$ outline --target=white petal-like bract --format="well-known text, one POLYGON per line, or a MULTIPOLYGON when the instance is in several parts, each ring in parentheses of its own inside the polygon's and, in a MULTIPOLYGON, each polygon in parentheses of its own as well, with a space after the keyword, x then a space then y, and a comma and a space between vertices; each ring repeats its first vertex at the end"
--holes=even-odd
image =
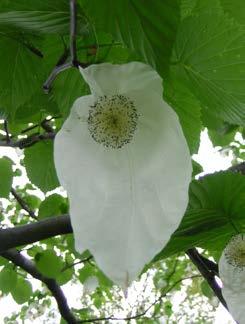
POLYGON ((236 321, 240 324, 245 324, 245 263, 245 234, 239 234, 234 236, 227 245, 223 252, 219 262, 219 272, 223 285, 222 293, 227 303, 229 311, 236 321))
POLYGON ((116 283, 125 287, 138 275, 143 268, 165 245, 183 217, 188 201, 188 191, 192 170, 190 153, 177 116, 173 110, 163 100, 162 80, 152 68, 138 61, 122 65, 104 64, 92 65, 85 69, 79 69, 91 90, 91 95, 82 97, 76 100, 67 119, 55 139, 54 154, 57 173, 61 184, 67 191, 70 203, 70 214, 75 240, 76 249, 80 252, 89 249, 102 271, 116 283))

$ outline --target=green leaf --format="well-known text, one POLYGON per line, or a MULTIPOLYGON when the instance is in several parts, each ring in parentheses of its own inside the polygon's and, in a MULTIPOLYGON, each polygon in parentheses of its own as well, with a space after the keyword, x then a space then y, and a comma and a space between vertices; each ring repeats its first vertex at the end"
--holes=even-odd
POLYGON ((66 270, 61 272, 56 278, 57 282, 59 285, 63 285, 70 281, 72 278, 74 271, 74 269, 70 268, 66 270))
POLYGON ((203 172, 203 168, 199 163, 194 160, 192 160, 192 166, 193 170, 192 175, 194 177, 200 173, 203 172))
POLYGON ((177 81, 176 77, 172 80, 167 80, 164 84, 164 92, 165 97, 169 103, 173 108, 179 117, 181 125, 191 153, 192 154, 197 152, 199 147, 201 128, 202 127, 201 120, 201 108, 199 102, 189 90, 177 81))
POLYGON ((55 278, 60 274, 63 267, 63 263, 60 257, 58 257, 54 251, 55 250, 47 250, 41 253, 37 253, 35 257, 35 261, 37 269, 44 275, 51 278, 55 278))
POLYGON ((18 108, 15 114, 15 123, 28 123, 30 122, 35 123, 35 122, 39 123, 48 115, 56 115, 60 112, 57 105, 49 95, 43 93, 43 91, 40 86, 40 88, 33 95, 29 100, 19 107, 18 108))
POLYGON ((59 186, 59 184, 56 173, 53 158, 53 143, 50 141, 42 141, 24 150, 25 157, 24 158, 24 163, 27 171, 27 175, 31 182, 41 189, 44 193, 51 190, 59 186))
POLYGON ((204 295, 209 298, 213 298, 214 297, 214 293, 212 289, 210 287, 206 280, 203 280, 201 283, 201 290, 203 294, 204 295))
POLYGON ((92 266, 88 263, 86 263, 83 268, 79 271, 79 275, 78 277, 80 282, 83 283, 90 277, 95 275, 95 270, 93 266, 92 266))
POLYGON ((13 268, 10 268, 7 266, 3 268, 0 273, 0 290, 4 293, 6 294, 14 290, 17 282, 17 275, 13 268))
POLYGON ((244 1, 242 0, 220 0, 222 6, 225 12, 229 14, 232 18, 234 18, 237 22, 245 27, 245 18, 244 1))
POLYGON ((4 37, 0 37, 0 68, 1 72, 0 85, 0 110, 6 114, 4 115, 13 117, 18 107, 27 102, 38 88, 41 88, 41 82, 38 80, 42 79, 42 63, 41 58, 31 52, 21 41, 21 38, 17 41, 4 37))
POLYGON ((85 95, 89 93, 88 88, 83 79, 80 73, 77 69, 70 69, 61 73, 57 78, 54 83, 53 99, 55 100, 61 113, 64 117, 68 116, 72 105, 77 98, 85 95))
POLYGON ((230 125, 225 125, 226 127, 218 129, 217 131, 212 130, 208 130, 208 134, 213 144, 213 146, 225 146, 232 142, 234 139, 235 135, 238 130, 237 127, 230 125))
MULTIPOLYGON (((201 104, 205 109, 210 111, 218 117, 231 123, 241 125, 245 125, 245 93, 244 89, 245 67, 245 34, 241 29, 234 21, 230 19, 214 4, 214 6, 210 5, 207 10, 196 10, 194 14, 184 19, 180 25, 173 52, 171 73, 181 76, 182 81, 188 86, 190 90, 199 100, 201 104)), ((203 0, 199 3, 204 4, 206 0, 203 0)))
POLYGON ((230 237, 238 232, 245 232, 245 203, 245 178, 243 175, 226 172, 212 175, 206 176, 201 180, 197 181, 193 181, 190 187, 190 200, 188 208, 178 228, 174 233, 164 250, 158 255, 156 259, 168 256, 178 252, 184 251, 192 247, 200 247, 214 251, 222 251, 230 237))
POLYGON ((39 208, 41 202, 40 198, 34 195, 26 195, 24 199, 26 203, 31 209, 35 209, 39 208))
POLYGON ((67 200, 63 197, 57 194, 52 194, 54 195, 49 196, 42 202, 40 206, 39 211, 38 217, 41 219, 53 216, 57 216, 65 213, 68 211, 67 200))
MULTIPOLYGON (((9 6, 5 6, 1 11, 0 16, 0 28, 7 25, 9 27, 14 27, 19 30, 22 30, 31 32, 42 33, 65 34, 69 34, 70 18, 69 2, 65 0, 54 0, 50 1, 36 0, 33 2, 32 0, 18 1, 15 0, 10 2, 9 6)), ((85 18, 82 14, 80 9, 78 6, 78 31, 80 32, 86 29, 86 23, 85 18)))
POLYGON ((183 19, 190 15, 191 15, 192 11, 194 8, 196 4, 197 0, 182 0, 181 3, 181 19, 183 19))
POLYGON ((7 157, 4 157, 0 159, 0 197, 3 198, 8 198, 12 185, 14 173, 13 172, 12 166, 13 162, 7 157))
POLYGON ((84 2, 83 8, 95 25, 97 30, 111 33, 115 39, 121 41, 129 48, 140 56, 140 59, 152 65, 157 67, 158 72, 164 77, 168 68, 168 63, 180 18, 180 1, 176 0, 154 1, 146 1, 142 4, 142 0, 123 0, 111 1, 113 0, 103 1, 89 0, 84 2))
POLYGON ((32 287, 30 283, 30 282, 19 276, 15 288, 11 292, 13 298, 17 304, 22 304, 28 301, 32 295, 32 287))

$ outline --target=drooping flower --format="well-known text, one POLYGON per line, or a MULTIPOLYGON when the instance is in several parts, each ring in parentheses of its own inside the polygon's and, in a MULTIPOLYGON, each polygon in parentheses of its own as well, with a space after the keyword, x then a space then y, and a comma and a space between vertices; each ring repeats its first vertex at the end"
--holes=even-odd
POLYGON ((163 100, 162 80, 152 68, 138 61, 122 65, 113 65, 108 63, 95 65, 80 70, 83 77, 90 87, 91 95, 81 97, 76 100, 67 119, 55 139, 54 155, 57 173, 61 184, 67 191, 70 203, 70 214, 77 251, 90 250, 102 271, 116 283, 125 287, 137 276, 144 266, 163 248, 178 225, 185 211, 188 200, 188 189, 192 171, 190 154, 177 115, 163 100))
POLYGON ((245 324, 245 309, 244 305, 245 297, 245 234, 238 234, 231 239, 224 250, 222 254, 221 258, 219 262, 219 271, 223 286, 222 292, 228 306, 228 308, 235 320, 240 324, 245 324))

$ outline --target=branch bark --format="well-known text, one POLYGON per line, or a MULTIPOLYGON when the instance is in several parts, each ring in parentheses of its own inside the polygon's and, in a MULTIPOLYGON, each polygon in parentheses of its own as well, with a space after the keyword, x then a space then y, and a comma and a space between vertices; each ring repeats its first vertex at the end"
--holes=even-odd
POLYGON ((58 235, 72 233, 72 229, 70 221, 69 215, 63 215, 61 216, 53 217, 33 223, 25 225, 17 226, 12 228, 0 229, 0 253, 12 248, 32 243, 52 237, 58 235))
POLYGON ((195 266, 197 267, 199 271, 206 280, 216 296, 226 309, 228 310, 228 308, 225 299, 223 298, 221 289, 217 283, 215 279, 215 277, 216 273, 209 269, 207 265, 204 260, 204 257, 200 257, 200 255, 196 249, 197 248, 187 249, 186 253, 195 266))
POLYGON ((52 295, 55 299, 57 303, 58 308, 62 317, 70 324, 75 324, 79 322, 72 313, 69 307, 65 296, 62 290, 55 280, 44 276, 39 272, 32 261, 28 259, 24 256, 18 251, 14 249, 12 249, 1 253, 1 256, 7 259, 24 270, 38 280, 45 284, 50 291, 52 295))
POLYGON ((29 208, 29 207, 25 202, 19 195, 16 191, 16 190, 12 188, 11 191, 12 194, 16 200, 22 208, 23 209, 30 215, 30 217, 36 220, 37 220, 37 216, 35 215, 34 211, 29 208))

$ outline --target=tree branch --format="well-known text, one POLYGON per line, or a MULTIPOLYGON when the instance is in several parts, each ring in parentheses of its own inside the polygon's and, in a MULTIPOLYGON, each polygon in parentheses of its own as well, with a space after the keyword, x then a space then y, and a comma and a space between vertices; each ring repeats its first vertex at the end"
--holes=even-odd
POLYGON ((88 66, 88 64, 82 63, 77 61, 77 57, 76 50, 77 50, 76 43, 76 33, 77 15, 77 11, 76 0, 70 0, 70 61, 66 63, 60 64, 59 65, 59 61, 52 71, 47 80, 44 82, 43 87, 45 93, 49 93, 52 84, 58 75, 60 73, 63 71, 72 67, 76 67, 80 66, 84 67, 88 66))
POLYGON ((7 147, 19 148, 22 149, 34 145, 34 144, 43 140, 50 140, 54 139, 56 134, 52 132, 48 133, 40 134, 38 133, 32 134, 26 138, 18 140, 19 141, 14 142, 12 141, 8 143, 5 141, 0 141, 0 146, 7 147))
POLYGON ((30 224, 17 226, 12 228, 0 229, 0 253, 12 248, 32 243, 52 237, 58 235, 72 233, 72 229, 70 221, 69 215, 63 215, 61 216, 53 217, 36 222, 30 224))
POLYGON ((32 261, 28 259, 16 250, 12 249, 1 253, 1 256, 9 260, 24 270, 38 280, 44 283, 50 291, 56 300, 58 308, 62 317, 70 324, 75 324, 79 322, 77 320, 70 310, 65 296, 62 290, 55 280, 44 276, 36 269, 35 265, 32 261))
POLYGON ((19 195, 16 191, 16 190, 12 188, 11 191, 12 194, 16 200, 22 208, 23 209, 34 219, 37 220, 37 216, 35 215, 34 211, 30 209, 30 208, 25 202, 19 195))
POLYGON ((227 304, 222 295, 221 289, 217 283, 215 279, 215 275, 216 275, 213 271, 212 272, 204 261, 202 256, 201 258, 196 248, 192 248, 187 250, 186 253, 195 266, 197 267, 199 271, 206 280, 216 296, 226 309, 228 310, 227 304))
POLYGON ((70 51, 71 61, 74 67, 77 63, 76 46, 76 32, 77 26, 76 19, 77 9, 76 0, 70 0, 70 51))

